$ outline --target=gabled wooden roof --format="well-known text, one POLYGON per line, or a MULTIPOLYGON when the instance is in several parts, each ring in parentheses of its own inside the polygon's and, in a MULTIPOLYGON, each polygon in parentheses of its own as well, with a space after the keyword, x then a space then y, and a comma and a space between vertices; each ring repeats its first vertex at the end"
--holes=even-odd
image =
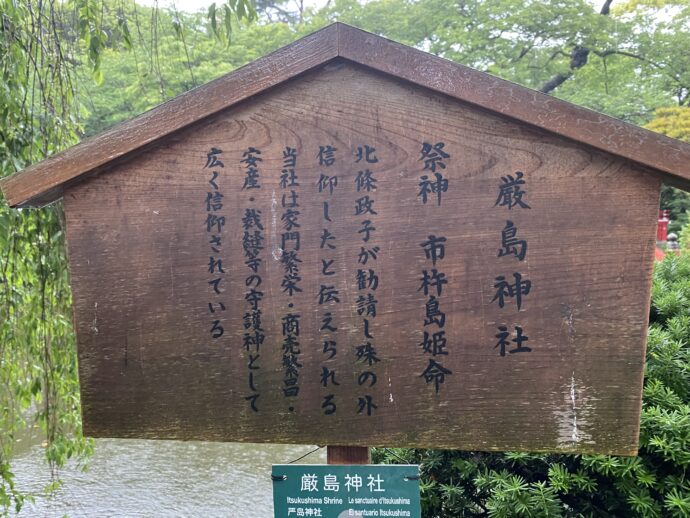
POLYGON ((515 84, 341 23, 334 23, 239 69, 179 96, 135 118, 117 125, 22 171, 0 181, 0 185, 9 204, 14 207, 41 206, 59 199, 65 187, 87 175, 102 170, 110 163, 189 125, 336 58, 343 58, 527 124, 532 125, 643 165, 662 173, 665 182, 690 190, 690 145, 515 84))

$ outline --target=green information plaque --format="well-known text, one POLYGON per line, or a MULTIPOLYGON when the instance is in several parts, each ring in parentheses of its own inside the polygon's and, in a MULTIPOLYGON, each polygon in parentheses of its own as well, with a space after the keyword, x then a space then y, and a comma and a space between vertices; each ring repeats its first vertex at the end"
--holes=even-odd
POLYGON ((279 518, 308 517, 336 518, 357 517, 398 517, 421 518, 418 465, 274 465, 272 469, 274 504, 274 517, 279 518))

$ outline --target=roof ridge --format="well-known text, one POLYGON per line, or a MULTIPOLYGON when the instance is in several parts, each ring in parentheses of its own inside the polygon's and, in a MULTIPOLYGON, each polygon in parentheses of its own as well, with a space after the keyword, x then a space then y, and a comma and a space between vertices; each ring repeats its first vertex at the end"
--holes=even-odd
POLYGON ((40 206, 59 199, 65 187, 87 175, 100 171, 112 163, 181 129, 339 57, 445 95, 458 100, 640 164, 661 173, 665 182, 690 190, 690 144, 685 143, 485 73, 362 30, 341 22, 335 22, 319 30, 223 76, 180 95, 130 120, 126 121, 0 181, 0 185, 10 206, 40 206))

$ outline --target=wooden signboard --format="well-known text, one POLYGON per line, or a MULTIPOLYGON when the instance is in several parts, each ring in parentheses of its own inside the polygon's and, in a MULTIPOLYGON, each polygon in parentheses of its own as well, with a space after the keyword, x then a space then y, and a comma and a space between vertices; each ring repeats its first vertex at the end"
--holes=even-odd
MULTIPOLYGON (((551 121, 540 125, 520 119, 539 116, 540 95, 530 116, 523 103, 538 95, 514 85, 515 113, 451 95, 448 63, 338 24, 283 52, 314 56, 304 47, 326 49, 332 38, 340 37, 338 54, 293 66, 298 70, 240 98, 218 101, 221 82, 148 116, 147 125, 134 122, 74 152, 78 166, 61 165, 64 176, 30 192, 26 178, 4 184, 10 202, 38 203, 64 195, 77 336, 85 433, 93 436, 509 450, 635 454, 637 447, 647 321, 661 173, 690 152, 680 144, 551 99, 551 121), (417 74, 434 79, 411 81, 346 55, 364 43, 377 56, 416 58, 417 74), (575 140, 563 119, 580 110, 573 126, 598 118, 600 126, 575 140), (223 109, 189 116, 203 97, 223 109), (655 169, 647 158, 663 145, 670 150, 655 169), (605 137, 596 132, 609 127, 624 128, 605 137), (164 127, 150 128, 157 116, 164 127)), ((235 80, 246 82, 259 68, 235 72, 235 80)), ((473 76, 502 88, 507 84, 472 71, 473 76)))

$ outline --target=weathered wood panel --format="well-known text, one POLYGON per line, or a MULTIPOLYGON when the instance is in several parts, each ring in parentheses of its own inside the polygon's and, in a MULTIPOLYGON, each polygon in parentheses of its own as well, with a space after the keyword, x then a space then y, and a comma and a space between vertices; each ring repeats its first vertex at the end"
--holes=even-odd
POLYGON ((659 179, 615 157, 477 109, 410 84, 348 63, 332 63, 173 135, 135 159, 69 189, 65 197, 85 431, 92 436, 164 438, 479 449, 582 451, 630 454, 636 451, 659 179), (282 242, 291 190, 298 195, 299 269, 299 291, 290 296, 280 288, 285 274, 284 249, 294 250, 295 239, 282 242), (283 358, 285 316, 299 314, 298 395, 284 396, 288 371, 283 358), (253 287, 262 291, 260 327, 265 338, 257 360, 254 345, 245 348, 244 315, 253 312, 244 295, 253 287), (241 222, 248 208, 260 209, 263 241, 256 276, 246 264, 244 232, 259 229, 241 222), (507 292, 502 309, 495 298, 499 275, 514 284, 516 273, 531 284, 517 311, 516 297, 507 292), (514 225, 516 239, 528 243, 525 258, 499 254, 508 220, 514 225), (296 149, 297 186, 280 186, 286 146, 296 149), (440 144, 445 155, 432 173, 421 158, 422 143, 440 144), (422 203, 420 177, 435 179, 438 172, 449 184, 422 203), (445 238, 443 255, 434 264, 421 245, 432 235, 445 238), (508 190, 529 209, 501 195, 502 178, 520 171, 524 182, 508 190), (248 170, 247 156, 257 157, 260 189, 243 189, 248 170), (426 307, 434 294, 446 321, 424 325, 426 307), (437 392, 435 379, 423 376, 432 359, 448 371, 437 392), (359 295, 375 297, 376 316, 356 312, 359 295), (425 295, 422 278, 435 270, 445 275, 440 295, 432 282, 425 295), (358 172, 370 169, 376 190, 356 189, 358 172), (370 365, 356 354, 368 340, 380 361, 370 365), (336 147, 333 165, 319 165, 319 146, 336 147), (220 232, 207 231, 208 214, 226 217, 220 232), (371 163, 356 162, 358 146, 375 148, 371 163), (336 289, 339 302, 318 299, 322 284, 336 289), (219 211, 207 206, 207 192, 223 193, 219 211), (514 353, 519 326, 531 351, 514 353), (225 167, 205 167, 213 147, 225 167), (339 178, 332 190, 318 187, 321 176, 339 178), (500 356, 501 326, 506 327, 506 355, 500 356), (438 338, 423 351, 424 330, 438 338), (364 243, 363 220, 376 229, 364 243), (321 247, 324 228, 336 237, 321 247), (361 247, 376 253, 361 263, 361 247), (363 269, 364 290, 358 286, 357 269, 363 269), (224 274, 208 263, 221 258, 224 274), (355 214, 366 207, 366 195, 374 213, 355 214), (210 281, 221 277, 218 294, 210 281), (222 244, 209 242, 218 233, 222 244), (333 320, 324 326, 327 311, 333 320))

